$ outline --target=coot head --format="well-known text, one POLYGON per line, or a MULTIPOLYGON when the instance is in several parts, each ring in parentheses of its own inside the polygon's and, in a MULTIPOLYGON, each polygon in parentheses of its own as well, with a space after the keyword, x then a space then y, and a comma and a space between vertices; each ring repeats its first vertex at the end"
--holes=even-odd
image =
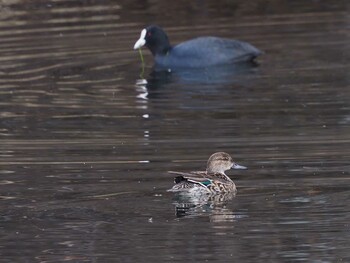
POLYGON ((152 25, 142 30, 140 36, 139 40, 137 40, 136 44, 135 42, 134 49, 142 48, 140 47, 145 46, 152 52, 153 56, 157 55, 157 54, 161 55, 165 55, 166 54, 170 51, 171 47, 168 37, 164 31, 159 27, 154 25, 152 25))

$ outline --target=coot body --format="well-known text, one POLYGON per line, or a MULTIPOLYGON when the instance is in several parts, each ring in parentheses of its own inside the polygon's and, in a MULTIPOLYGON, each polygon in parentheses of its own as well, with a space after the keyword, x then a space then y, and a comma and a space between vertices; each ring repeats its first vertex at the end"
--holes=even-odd
POLYGON ((159 27, 153 25, 146 28, 141 31, 140 39, 135 44, 134 49, 140 48, 145 45, 152 53, 154 57, 156 66, 167 68, 181 68, 185 67, 192 68, 208 67, 212 66, 244 62, 253 61, 258 56, 262 54, 262 52, 247 42, 216 37, 199 37, 179 44, 171 47, 167 34, 159 27))

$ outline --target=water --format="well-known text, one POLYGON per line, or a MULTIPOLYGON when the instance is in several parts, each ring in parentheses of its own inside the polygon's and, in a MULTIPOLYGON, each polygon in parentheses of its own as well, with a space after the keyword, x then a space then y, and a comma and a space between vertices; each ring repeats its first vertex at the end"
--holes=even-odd
POLYGON ((237 262, 349 262, 350 214, 349 160, 350 154, 349 69, 349 7, 346 1, 330 1, 319 3, 306 1, 271 3, 257 1, 246 3, 219 1, 215 3, 197 2, 192 3, 153 1, 151 5, 146 2, 110 1, 25 1, 15 0, 0 2, 0 104, 1 110, 0 145, 1 163, 0 184, 0 262, 180 262, 184 261, 237 262), (166 28, 172 42, 176 43, 198 35, 215 35, 248 41, 264 51, 258 67, 236 70, 228 68, 167 74, 152 72, 152 56, 144 49, 146 64, 145 75, 140 78, 141 66, 139 56, 132 48, 142 28, 152 20, 166 28), (204 170, 208 156, 216 151, 227 151, 239 163, 250 168, 245 171, 228 172, 238 187, 238 195, 220 200, 182 200, 165 191, 172 186, 172 176, 167 171, 204 170))

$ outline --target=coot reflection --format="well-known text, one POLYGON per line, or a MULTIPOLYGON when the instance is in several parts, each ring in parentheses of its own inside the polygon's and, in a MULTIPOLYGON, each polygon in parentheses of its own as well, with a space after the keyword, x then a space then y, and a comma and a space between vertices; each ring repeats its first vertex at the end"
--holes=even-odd
POLYGON ((227 84, 239 84, 244 85, 245 83, 253 81, 255 77, 259 75, 259 69, 257 63, 246 62, 248 63, 243 63, 201 68, 189 69, 185 69, 165 70, 154 66, 150 74, 142 82, 148 90, 153 90, 164 87, 168 84, 175 83, 182 86, 185 85, 187 89, 192 85, 200 85, 204 88, 205 85, 209 85, 211 89, 215 89, 215 87, 227 84))

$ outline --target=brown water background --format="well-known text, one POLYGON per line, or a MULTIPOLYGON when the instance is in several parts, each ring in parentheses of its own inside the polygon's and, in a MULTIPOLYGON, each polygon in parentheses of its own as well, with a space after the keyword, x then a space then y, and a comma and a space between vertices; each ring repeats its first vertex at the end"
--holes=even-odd
POLYGON ((350 116, 349 71, 350 21, 348 1, 262 1, 60 1, 45 1, 1 0, 0 8, 0 262, 300 262, 350 262, 350 116), (164 27, 174 44, 200 35, 212 35, 248 41, 265 52, 256 68, 235 71, 225 68, 168 74, 152 73, 152 56, 144 49, 146 64, 145 74, 140 78, 141 66, 139 55, 132 48, 142 28, 153 22, 164 27), (209 155, 217 151, 227 151, 239 163, 250 168, 246 171, 228 172, 238 186, 238 195, 225 202, 185 203, 166 191, 174 182, 168 170, 188 171, 204 169, 209 155), (180 212, 175 208, 180 206, 186 207, 180 212))

